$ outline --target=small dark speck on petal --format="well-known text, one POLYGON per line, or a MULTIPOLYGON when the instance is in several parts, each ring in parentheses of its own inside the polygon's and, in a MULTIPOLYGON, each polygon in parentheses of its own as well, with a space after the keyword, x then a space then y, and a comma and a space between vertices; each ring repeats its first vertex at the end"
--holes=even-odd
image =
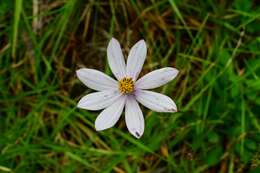
POLYGON ((170 109, 169 110, 169 111, 173 112, 177 112, 176 111, 174 108, 172 108, 170 109))
POLYGON ((165 107, 164 109, 167 111, 174 112, 175 112, 177 111, 173 108, 169 108, 165 107))
POLYGON ((134 133, 139 137, 140 137, 140 134, 137 132, 134 133))

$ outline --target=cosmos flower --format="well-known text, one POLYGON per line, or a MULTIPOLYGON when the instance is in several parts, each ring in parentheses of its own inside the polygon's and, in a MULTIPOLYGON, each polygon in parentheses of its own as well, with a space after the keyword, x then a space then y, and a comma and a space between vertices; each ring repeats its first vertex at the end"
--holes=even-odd
POLYGON ((89 110, 99 110, 104 109, 98 116, 95 122, 95 127, 97 131, 100 131, 114 126, 119 119, 125 107, 125 119, 126 125, 130 133, 137 138, 141 137, 144 131, 144 118, 138 102, 150 109, 157 112, 177 112, 177 107, 173 100, 169 97, 165 95, 151 91, 146 90, 149 89, 153 89, 162 86, 175 78, 178 74, 178 70, 171 67, 167 67, 156 70, 149 73, 137 80, 140 73, 146 57, 147 49, 145 41, 143 40, 138 41, 131 49, 128 56, 127 63, 125 63, 124 57, 119 42, 114 38, 112 38, 109 43, 107 49, 108 62, 112 72, 118 81, 101 72, 93 69, 83 68, 76 71, 77 76, 81 82, 82 82, 88 87, 97 91, 81 98, 77 105, 77 107, 89 110))

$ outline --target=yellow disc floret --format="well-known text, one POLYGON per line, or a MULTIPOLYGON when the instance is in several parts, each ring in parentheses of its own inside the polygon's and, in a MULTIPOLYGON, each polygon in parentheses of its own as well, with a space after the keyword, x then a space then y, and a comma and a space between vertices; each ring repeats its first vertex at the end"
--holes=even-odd
POLYGON ((124 94, 128 94, 132 92, 133 92, 134 88, 134 81, 131 79, 133 78, 127 77, 124 78, 119 81, 119 88, 120 92, 124 94))

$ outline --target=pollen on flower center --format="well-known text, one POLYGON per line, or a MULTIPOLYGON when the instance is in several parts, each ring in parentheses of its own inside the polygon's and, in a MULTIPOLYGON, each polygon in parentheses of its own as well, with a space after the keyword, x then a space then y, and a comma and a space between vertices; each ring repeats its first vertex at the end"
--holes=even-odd
POLYGON ((133 92, 134 88, 134 81, 131 79, 133 78, 127 77, 124 78, 119 81, 119 88, 120 92, 124 94, 128 94, 132 92, 133 92))

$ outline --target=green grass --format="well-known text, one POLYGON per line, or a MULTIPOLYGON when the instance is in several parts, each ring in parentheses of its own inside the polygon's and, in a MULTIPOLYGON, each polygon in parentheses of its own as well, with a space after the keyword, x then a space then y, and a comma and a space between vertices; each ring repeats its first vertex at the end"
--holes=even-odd
POLYGON ((19 173, 38 172, 60 172, 64 173, 75 172, 106 172, 129 173, 142 172, 205 173, 212 172, 231 173, 260 172, 260 4, 255 0, 216 1, 212 0, 190 0, 134 1, 108 1, 52 0, 15 1, 4 0, 0 2, 0 172, 15 172, 19 173), (140 39, 145 39, 148 46, 148 55, 141 75, 155 69, 167 66, 175 67, 181 71, 176 80, 157 90, 175 99, 179 113, 156 113, 142 107, 145 117, 145 133, 139 141, 130 135, 126 129, 123 116, 115 127, 101 132, 96 132, 93 125, 98 112, 92 112, 76 108, 77 101, 85 94, 91 92, 76 78, 75 71, 81 67, 96 68, 111 75, 107 62, 106 49, 109 39, 113 36, 119 40, 126 55, 133 44, 140 39))

